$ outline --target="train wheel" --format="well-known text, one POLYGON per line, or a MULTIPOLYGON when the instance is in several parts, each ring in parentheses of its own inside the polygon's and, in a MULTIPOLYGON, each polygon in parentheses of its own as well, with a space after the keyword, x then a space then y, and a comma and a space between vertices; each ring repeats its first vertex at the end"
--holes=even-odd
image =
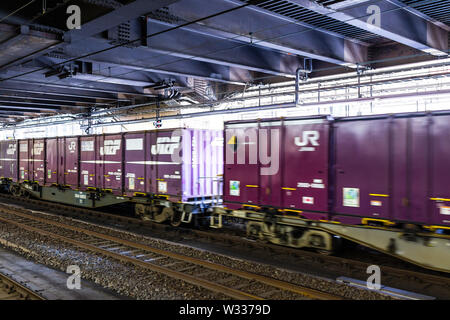
POLYGON ((147 220, 149 219, 145 219, 146 215, 145 213, 146 211, 145 205, 141 204, 135 204, 135 215, 141 219, 142 220, 147 220))
POLYGON ((182 211, 174 210, 173 214, 171 218, 170 224, 174 227, 179 227, 181 224, 182 211))

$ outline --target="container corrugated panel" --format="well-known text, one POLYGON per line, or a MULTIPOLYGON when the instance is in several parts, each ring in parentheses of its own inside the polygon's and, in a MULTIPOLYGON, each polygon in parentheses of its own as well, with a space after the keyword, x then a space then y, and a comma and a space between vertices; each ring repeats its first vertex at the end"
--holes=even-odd
POLYGON ((149 180, 147 177, 146 173, 149 168, 147 153, 149 142, 149 134, 141 132, 142 133, 128 133, 124 134, 125 151, 124 166, 124 185, 127 194, 131 196, 135 194, 147 194, 146 185, 149 180))
POLYGON ((40 184, 44 184, 45 157, 45 143, 44 139, 32 139, 30 141, 32 146, 31 151, 31 159, 30 159, 32 167, 32 174, 29 179, 40 184))
POLYGON ((359 223, 363 217, 375 219, 421 223, 450 225, 450 174, 448 168, 450 161, 450 153, 448 146, 448 139, 450 132, 448 125, 450 116, 442 114, 413 115, 398 115, 394 117, 368 118, 356 120, 340 121, 336 124, 336 182, 334 212, 338 214, 337 220, 348 223, 359 223))
POLYGON ((1 167, 2 165, 1 174, 2 177, 12 179, 13 181, 17 181, 17 141, 12 140, 8 141, 1 141, 1 167))
POLYGON ((66 137, 62 138, 58 138, 58 151, 59 155, 58 168, 58 184, 68 186, 73 188, 77 188, 79 183, 78 180, 79 175, 78 170, 79 166, 78 153, 79 146, 78 145, 78 137, 66 137))
POLYGON ((19 174, 18 181, 20 182, 27 181, 29 178, 29 151, 30 149, 28 140, 20 140, 19 143, 19 174))
POLYGON ((450 115, 445 116, 438 116, 434 117, 429 132, 428 143, 426 144, 431 146, 431 151, 428 153, 429 157, 430 176, 429 187, 430 198, 428 199, 430 214, 430 222, 434 224, 443 224, 450 225, 450 171, 449 167, 450 161, 450 115))
POLYGON ((50 138, 46 140, 46 160, 45 185, 57 184, 58 180, 58 164, 59 160, 58 147, 58 138, 50 138))
POLYGON ((282 119, 266 120, 258 122, 230 122, 225 124, 226 160, 224 178, 224 203, 230 208, 238 208, 244 205, 274 207, 301 213, 304 217, 320 219, 327 217, 328 201, 328 161, 329 125, 325 118, 296 118, 294 119, 282 119))
POLYGON ((209 198, 221 195, 222 191, 223 159, 223 132, 219 130, 204 130, 184 129, 182 137, 183 144, 182 155, 182 179, 183 201, 198 199, 205 197, 209 198))
MULTIPOLYGON (((381 219, 389 219, 389 190, 390 186, 389 173, 389 162, 390 154, 389 133, 390 119, 381 119, 370 121, 362 120, 336 123, 334 127, 335 131, 336 159, 335 171, 336 181, 335 204, 333 212, 347 214, 351 217, 339 217, 338 221, 357 224, 361 222, 361 218, 354 218, 350 216, 366 216, 381 219)), ((403 156, 403 151, 396 158, 403 156)))
POLYGON ((182 195, 182 181, 181 172, 183 159, 179 156, 182 143, 182 130, 176 129, 174 130, 170 129, 168 130, 160 130, 147 132, 149 144, 147 151, 147 157, 150 165, 147 169, 147 176, 150 182, 146 189, 149 193, 168 196, 170 200, 177 201, 181 201, 182 195))
POLYGON ((122 174, 123 152, 122 135, 120 134, 97 136, 97 146, 98 158, 104 162, 97 163, 97 175, 101 180, 97 180, 97 184, 103 189, 114 191, 120 191, 121 194, 122 186, 122 174))
POLYGON ((95 189, 96 185, 96 165, 97 161, 96 154, 96 140, 95 136, 84 136, 80 138, 80 187, 83 191, 90 187, 95 189))
POLYGON ((5 178, 6 170, 6 162, 7 164, 6 155, 6 142, 8 141, 0 141, 0 177, 5 178))

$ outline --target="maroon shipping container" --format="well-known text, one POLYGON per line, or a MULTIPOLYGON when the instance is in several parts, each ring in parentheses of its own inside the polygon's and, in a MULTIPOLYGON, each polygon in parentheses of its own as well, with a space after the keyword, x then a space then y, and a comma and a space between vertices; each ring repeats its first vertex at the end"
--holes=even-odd
POLYGON ((97 167, 96 163, 97 155, 96 140, 96 136, 84 136, 80 138, 80 187, 84 190, 88 188, 95 188, 97 185, 97 173, 96 169, 97 167))
POLYGON ((20 182, 29 181, 29 178, 30 168, 32 172, 32 167, 30 167, 30 159, 31 149, 30 145, 32 141, 30 140, 23 140, 19 141, 19 174, 18 181, 20 182))
POLYGON ((1 156, 0 163, 1 168, 0 169, 0 176, 4 178, 12 179, 15 183, 17 180, 17 141, 10 141, 0 141, 0 152, 1 156))
POLYGON ((59 165, 60 159, 58 151, 58 138, 50 138, 46 140, 46 170, 45 185, 50 186, 48 185, 58 184, 58 180, 59 174, 58 176, 59 165))
POLYGON ((296 118, 294 119, 268 120, 254 122, 229 122, 225 123, 226 147, 226 160, 224 178, 224 202, 228 208, 239 208, 243 206, 268 206, 301 213, 303 217, 318 219, 326 219, 328 207, 328 164, 329 124, 325 118, 296 118))
POLYGON ((434 224, 450 225, 450 191, 449 187, 450 175, 448 168, 450 161, 450 152, 448 145, 450 115, 429 114, 420 116, 400 115, 389 117, 356 119, 338 121, 335 126, 336 162, 336 179, 334 212, 341 215, 334 219, 348 223, 360 223, 362 216, 375 219, 434 224))
POLYGON ((205 197, 211 197, 221 195, 221 188, 218 181, 223 172, 223 132, 217 130, 172 129, 135 133, 124 134, 125 154, 124 168, 125 186, 125 193, 130 196, 141 193, 148 193, 166 195, 172 200, 183 201, 191 201, 205 197))
POLYGON ((31 148, 30 171, 32 167, 32 176, 30 172, 30 180, 31 180, 40 184, 44 184, 45 156, 45 143, 44 139, 33 139, 30 140, 32 148, 31 148))

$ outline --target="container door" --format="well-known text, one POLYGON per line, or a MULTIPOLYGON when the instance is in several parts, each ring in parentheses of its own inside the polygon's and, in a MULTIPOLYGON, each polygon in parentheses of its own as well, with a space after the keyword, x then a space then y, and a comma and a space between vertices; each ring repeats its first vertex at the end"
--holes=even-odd
POLYGON ((31 149, 32 153, 33 173, 32 180, 42 185, 44 184, 45 166, 45 143, 43 139, 39 139, 37 140, 33 140, 33 148, 31 149))
POLYGON ((11 178, 15 183, 17 180, 17 141, 7 141, 3 142, 4 149, 3 150, 4 159, 3 166, 3 173, 5 178, 11 178))
MULTIPOLYGON (((181 176, 183 187, 183 199, 186 200, 190 198, 198 198, 204 196, 209 198, 218 196, 222 194, 223 157, 223 131, 215 130, 209 130, 187 129, 183 131, 183 147, 181 151, 182 163, 183 161, 181 176), (205 177, 199 180, 200 188, 196 187, 193 182, 196 174, 198 177, 199 173, 205 177), (198 145, 203 151, 198 153, 198 145), (198 165, 191 165, 194 163, 198 165)), ((174 172, 174 178, 178 180, 180 173, 174 172)))
POLYGON ((146 172, 148 166, 146 162, 146 133, 139 133, 137 134, 127 134, 124 136, 125 146, 125 169, 124 173, 125 181, 125 191, 134 194, 135 192, 146 193, 146 172))
POLYGON ((430 215, 428 216, 427 223, 446 225, 450 225, 450 172, 449 168, 450 160, 450 150, 449 146, 450 132, 450 116, 434 116, 431 125, 429 143, 433 146, 430 155, 431 184, 430 185, 431 189, 427 199, 430 207, 430 215))
POLYGON ((243 205, 258 205, 259 195, 259 179, 258 146, 258 123, 237 123, 235 124, 227 124, 225 128, 225 135, 224 146, 225 150, 224 181, 224 200, 229 208, 239 208, 243 205))
MULTIPOLYGON (((388 119, 379 120, 343 121, 335 125, 336 164, 335 169, 335 197, 336 201, 334 211, 339 214, 360 216, 357 220, 349 221, 349 223, 356 223, 361 222, 361 216, 379 219, 389 219, 389 200, 391 196, 389 192, 389 152, 390 140, 388 119)), ((346 220, 342 217, 341 221, 346 220)))
POLYGON ((313 119, 309 120, 289 120, 284 122, 284 126, 285 134, 283 139, 282 152, 282 158, 283 182, 281 186, 282 191, 283 203, 282 207, 289 210, 301 210, 304 217, 318 219, 326 219, 327 215, 323 212, 328 212, 328 157, 329 135, 329 126, 326 120, 322 119, 313 119), (313 213, 313 211, 321 211, 321 213, 313 213))
POLYGON ((79 151, 78 141, 78 137, 65 138, 65 184, 73 188, 77 188, 79 185, 78 176, 79 178, 78 166, 79 158, 78 149, 79 151))
POLYGON ((100 152, 103 153, 104 161, 104 189, 115 190, 122 190, 122 136, 120 135, 111 135, 109 136, 105 136, 103 142, 103 148, 100 148, 100 152))
MULTIPOLYGON (((150 177, 152 185, 150 187, 151 192, 156 194, 169 196, 169 199, 176 201, 181 200, 182 193, 181 176, 181 157, 175 155, 180 152, 182 130, 160 130, 151 132, 150 137, 150 156, 151 166, 150 177)), ((194 185, 198 184, 198 179, 192 182, 194 185)))
POLYGON ((95 136, 96 141, 95 145, 96 149, 96 187, 102 189, 104 189, 105 173, 106 175, 104 168, 104 136, 102 135, 97 135, 99 136, 95 136))
POLYGON ((260 166, 259 173, 260 177, 259 198, 258 202, 262 205, 274 207, 281 207, 282 186, 281 183, 282 172, 281 162, 283 145, 282 140, 282 121, 275 121, 273 122, 261 122, 259 126, 258 147, 258 153, 260 166))
POLYGON ((82 188, 95 187, 96 179, 96 163, 95 140, 95 136, 90 136, 88 137, 80 137, 80 174, 81 172, 80 179, 80 187, 82 188))
MULTIPOLYGON (((408 161, 406 165, 408 173, 405 185, 407 192, 407 201, 401 203, 407 207, 408 213, 408 221, 422 222, 426 223, 427 221, 429 206, 429 196, 427 197, 429 190, 429 176, 430 170, 429 163, 432 150, 432 144, 429 140, 428 133, 429 126, 431 123, 431 117, 416 117, 408 119, 408 126, 407 153, 408 161)), ((397 203, 401 199, 396 199, 397 203)))
POLYGON ((46 173, 45 171, 46 178, 45 176, 46 185, 50 185, 55 184, 57 183, 58 161, 58 140, 55 138, 50 138, 52 139, 47 139, 46 144, 46 173))
POLYGON ((58 140, 58 171, 57 169, 58 175, 58 179, 57 183, 60 185, 65 185, 65 157, 66 144, 65 143, 65 138, 57 138, 58 140))
POLYGON ((23 182, 29 179, 28 177, 29 175, 29 151, 28 140, 21 140, 19 143, 19 182, 23 182))

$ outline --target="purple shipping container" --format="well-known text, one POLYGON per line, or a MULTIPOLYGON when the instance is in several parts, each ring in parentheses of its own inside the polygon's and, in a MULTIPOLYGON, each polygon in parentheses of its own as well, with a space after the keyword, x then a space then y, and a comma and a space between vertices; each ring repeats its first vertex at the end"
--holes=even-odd
POLYGON ((58 172, 59 168, 58 163, 59 163, 58 142, 58 138, 50 138, 46 140, 46 163, 47 165, 46 170, 46 174, 45 185, 49 186, 58 183, 58 172))
POLYGON ((0 151, 1 157, 0 164, 1 162, 0 176, 4 178, 12 179, 12 181, 17 182, 17 141, 0 141, 0 151))
POLYGON ((32 169, 32 176, 30 173, 30 180, 38 183, 42 185, 44 184, 45 157, 45 143, 44 139, 33 139, 30 140, 32 148, 31 149, 31 153, 30 166, 32 169))
POLYGON ((125 184, 125 191, 128 196, 150 193, 168 196, 170 200, 183 201, 190 201, 197 198, 221 195, 221 188, 218 181, 223 171, 223 132, 215 130, 178 129, 174 130, 161 130, 124 134, 125 152, 124 170, 125 184))
POLYGON ((450 115, 431 115, 425 116, 404 116, 386 117, 377 119, 372 117, 363 119, 338 121, 335 126, 336 160, 335 172, 336 180, 334 213, 342 214, 334 219, 347 223, 360 223, 363 216, 374 219, 433 224, 450 225, 450 171, 448 167, 450 160, 450 152, 447 139, 450 135, 450 115))
POLYGON ((300 214, 304 217, 314 219, 326 219, 328 207, 328 154, 329 124, 325 118, 298 118, 294 119, 268 120, 256 122, 229 122, 225 124, 226 140, 226 158, 224 182, 224 202, 227 207, 234 209, 244 206, 267 206, 282 209, 287 212, 292 212, 300 214), (266 155, 266 159, 261 158, 266 155))

